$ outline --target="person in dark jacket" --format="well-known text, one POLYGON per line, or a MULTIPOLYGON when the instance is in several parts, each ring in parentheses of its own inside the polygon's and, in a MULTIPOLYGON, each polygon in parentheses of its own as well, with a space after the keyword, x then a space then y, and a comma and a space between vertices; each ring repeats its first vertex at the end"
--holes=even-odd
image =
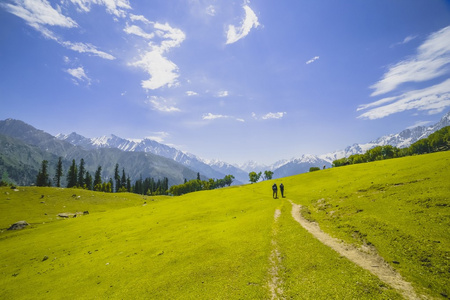
POLYGON ((276 199, 277 199, 277 185, 274 183, 272 187, 273 193, 273 198, 276 199))
POLYGON ((284 198, 284 186, 281 182, 280 186, 280 190, 282 198, 284 198))

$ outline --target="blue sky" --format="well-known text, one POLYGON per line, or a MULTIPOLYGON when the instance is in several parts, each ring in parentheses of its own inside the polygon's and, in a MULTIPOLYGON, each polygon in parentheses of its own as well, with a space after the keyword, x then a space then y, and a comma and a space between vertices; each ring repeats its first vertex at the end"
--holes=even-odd
POLYGON ((437 122, 450 106, 450 2, 438 0, 303 1, 299 0, 272 1, 264 0, 240 1, 218 0, 157 0, 147 1, 117 0, 4 0, 0 6, 0 119, 13 118, 22 120, 51 134, 76 132, 87 137, 115 134, 125 138, 139 139, 147 137, 208 159, 217 159, 233 163, 241 163, 252 160, 267 164, 305 154, 322 154, 343 148, 357 142, 362 143, 416 125, 425 125, 437 122))

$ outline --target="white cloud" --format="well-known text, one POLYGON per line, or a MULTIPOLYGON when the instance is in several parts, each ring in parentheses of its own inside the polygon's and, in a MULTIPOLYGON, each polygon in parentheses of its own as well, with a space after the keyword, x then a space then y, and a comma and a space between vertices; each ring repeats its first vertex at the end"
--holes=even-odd
POLYGON ((448 72, 450 61, 450 25, 430 35, 427 39, 418 49, 416 55, 408 59, 401 61, 393 66, 385 73, 380 81, 371 86, 375 91, 370 96, 377 96, 392 91, 402 84, 409 82, 423 82, 443 75, 448 72))
POLYGON ((137 26, 133 27, 135 29, 126 31, 127 33, 132 34, 141 33, 136 35, 143 37, 148 38, 152 34, 164 40, 159 45, 155 44, 151 41, 148 44, 150 50, 144 52, 138 60, 128 64, 131 66, 139 67, 150 75, 149 80, 144 80, 140 83, 144 89, 149 89, 154 90, 166 86, 170 87, 177 85, 177 78, 179 77, 177 65, 165 57, 164 54, 173 48, 179 47, 185 38, 185 34, 179 29, 173 28, 167 23, 163 24, 159 23, 152 23, 155 30, 154 32, 150 34, 146 33, 137 26))
POLYGON ((205 113, 202 117, 203 120, 208 120, 225 119, 231 119, 240 122, 245 122, 245 120, 241 118, 234 117, 232 116, 216 114, 208 113, 206 115, 205 113))
POLYGON ((391 46, 391 47, 395 47, 401 45, 406 44, 415 39, 416 38, 418 37, 416 36, 410 35, 406 37, 405 37, 403 41, 396 43, 392 45, 391 46))
POLYGON ((153 140, 159 143, 163 143, 166 138, 170 136, 170 134, 166 132, 151 132, 152 135, 145 137, 148 139, 153 140))
POLYGON ((260 26, 258 19, 256 15, 253 11, 248 5, 244 5, 243 7, 245 11, 245 17, 241 24, 238 28, 233 25, 229 25, 228 27, 226 44, 230 44, 234 43, 248 35, 251 29, 260 26))
POLYGON ((430 114, 440 113, 446 108, 450 106, 450 78, 441 83, 433 86, 418 90, 413 90, 398 96, 385 98, 372 103, 360 106, 357 111, 375 107, 360 115, 358 118, 371 119, 379 119, 395 113, 402 112, 407 110, 416 109, 422 111, 426 111, 430 114))
POLYGON ((146 18, 142 15, 137 15, 131 14, 129 15, 131 20, 134 21, 140 21, 146 24, 149 24, 153 22, 151 22, 146 18))
POLYGON ((204 114, 202 117, 203 120, 212 120, 225 118, 229 118, 229 116, 217 114, 207 113, 208 114, 204 114))
POLYGON ((141 28, 135 25, 133 25, 129 26, 128 23, 126 27, 124 30, 127 34, 133 34, 137 36, 141 37, 145 39, 150 39, 154 38, 155 34, 153 33, 147 33, 141 28))
POLYGON ((263 120, 276 119, 280 119, 284 117, 287 113, 288 112, 270 112, 266 114, 259 117, 255 112, 252 112, 251 115, 254 120, 263 120))
POLYGON ((79 25, 69 17, 65 16, 60 12, 52 7, 48 1, 44 0, 13 0, 16 5, 12 4, 2 4, 9 12, 25 20, 28 24, 34 28, 39 30, 43 25, 58 26, 68 28, 76 27, 79 25))
POLYGON ((51 6, 49 2, 45 0, 14 0, 16 5, 10 4, 6 4, 2 5, 11 13, 25 20, 29 26, 40 32, 45 38, 55 41, 64 47, 80 53, 90 53, 105 59, 111 60, 115 59, 115 57, 105 52, 99 50, 91 44, 78 42, 65 41, 55 35, 54 32, 47 28, 46 26, 57 26, 65 28, 71 28, 78 27, 77 23, 69 17, 65 16, 61 13, 59 8, 55 9, 51 6))
POLYGON ((79 68, 67 69, 66 72, 68 73, 72 76, 74 77, 74 83, 78 85, 79 82, 83 82, 85 81, 90 85, 91 80, 86 74, 83 67, 77 67, 79 68))
POLYGON ((206 13, 211 16, 215 16, 216 12, 215 7, 212 5, 208 6, 206 9, 206 13))
POLYGON ((199 94, 193 91, 186 91, 186 95, 189 96, 196 96, 199 94))
POLYGON ((67 48, 80 53, 90 53, 96 56, 103 58, 103 59, 112 60, 117 59, 112 55, 107 53, 99 50, 93 45, 88 43, 75 42, 65 41, 59 41, 58 39, 58 43, 67 48))
POLYGON ((415 36, 409 35, 411 36, 407 36, 401 43, 401 44, 405 44, 415 39, 417 36, 415 36))
MULTIPOLYGON (((375 96, 395 91, 400 85, 411 82, 423 82, 438 78, 443 75, 449 74, 450 66, 450 25, 432 34, 419 46, 415 55, 398 63, 391 67, 384 75, 382 79, 370 87, 376 90, 370 96, 375 96)), ((427 111, 430 114, 440 113, 446 108, 450 106, 450 79, 446 79, 440 83, 420 89, 411 90, 397 95, 382 98, 371 103, 360 105, 356 111, 369 110, 357 117, 359 118, 368 119, 377 119, 385 117, 395 113, 411 110, 427 111)), ((413 40, 414 36, 405 38, 404 43, 413 40)))
POLYGON ((159 47, 162 51, 167 51, 175 47, 179 47, 186 37, 183 31, 177 28, 173 28, 167 23, 164 24, 156 22, 155 24, 154 22, 154 28, 158 30, 156 32, 160 38, 164 39, 159 47))
POLYGON ((229 96, 229 92, 225 90, 223 91, 221 91, 216 94, 217 97, 225 97, 229 96))
POLYGON ((271 113, 267 113, 267 114, 262 116, 261 119, 265 120, 270 119, 280 119, 284 117, 287 113, 285 112, 275 112, 277 113, 269 112, 271 113))
POLYGON ((177 112, 181 111, 179 108, 175 107, 173 101, 163 98, 164 97, 151 96, 144 102, 152 105, 153 109, 162 112, 169 112, 169 113, 173 112, 177 112))
POLYGON ((154 90, 162 87, 167 85, 169 87, 176 85, 178 76, 178 67, 174 63, 163 56, 161 52, 157 50, 153 50, 145 53, 139 60, 129 65, 133 66, 138 67, 142 69, 147 72, 150 76, 150 78, 141 82, 142 87, 145 89, 149 89, 154 90))
POLYGON ((319 59, 319 56, 316 56, 306 62, 306 64, 310 64, 319 59))
POLYGON ((132 8, 131 7, 128 0, 69 0, 74 4, 78 6, 81 11, 88 12, 91 10, 91 4, 105 6, 108 13, 112 14, 118 17, 122 17, 126 16, 126 11, 132 8))
POLYGON ((81 0, 70 0, 71 3, 76 5, 78 6, 78 10, 84 12, 89 12, 91 8, 90 7, 91 1, 81 0))

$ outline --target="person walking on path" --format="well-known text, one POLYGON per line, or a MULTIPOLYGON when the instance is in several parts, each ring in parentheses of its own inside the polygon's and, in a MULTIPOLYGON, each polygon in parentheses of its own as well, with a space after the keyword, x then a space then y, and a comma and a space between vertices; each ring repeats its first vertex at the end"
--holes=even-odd
POLYGON ((281 182, 280 186, 280 190, 282 198, 284 198, 284 186, 281 182))
POLYGON ((275 199, 279 198, 277 196, 277 186, 275 182, 272 187, 273 193, 273 198, 275 199))

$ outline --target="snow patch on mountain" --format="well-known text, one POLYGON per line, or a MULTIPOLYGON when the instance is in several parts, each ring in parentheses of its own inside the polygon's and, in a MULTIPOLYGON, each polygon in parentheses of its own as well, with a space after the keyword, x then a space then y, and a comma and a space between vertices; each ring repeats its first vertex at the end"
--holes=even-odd
POLYGON ((249 161, 242 164, 231 164, 215 159, 206 159, 200 158, 192 154, 181 151, 150 139, 124 139, 114 135, 104 136, 90 139, 82 136, 74 132, 68 135, 60 134, 56 136, 58 139, 67 141, 74 145, 82 147, 86 149, 107 148, 116 148, 126 151, 148 152, 168 158, 172 159, 188 167, 204 176, 211 178, 222 178, 226 175, 232 174, 238 182, 244 183, 249 181, 248 173, 253 171, 258 172, 262 172, 269 170, 274 172, 274 178, 284 177, 301 173, 308 172, 310 167, 329 168, 333 161, 356 154, 361 154, 377 146, 391 145, 400 148, 408 147, 412 144, 419 140, 427 137, 432 133, 442 128, 450 125, 450 111, 436 124, 428 127, 420 126, 406 129, 399 133, 387 135, 366 143, 356 143, 343 149, 320 155, 304 154, 296 158, 280 160, 270 165, 260 164, 254 161, 249 161))
POLYGON ((450 111, 443 116, 439 122, 433 125, 425 127, 426 126, 418 126, 414 128, 405 129, 399 133, 395 134, 386 135, 368 143, 360 144, 354 144, 344 149, 317 156, 320 158, 329 162, 356 154, 362 154, 371 149, 377 146, 383 146, 390 145, 399 148, 405 148, 410 146, 414 143, 424 138, 427 138, 431 134, 438 130, 450 125, 450 111))
POLYGON ((82 147, 86 149, 111 148, 116 148, 123 151, 134 152, 141 152, 150 153, 172 159, 184 165, 206 177, 220 179, 230 174, 234 175, 237 182, 238 183, 246 182, 248 180, 243 174, 244 172, 229 164, 224 163, 220 164, 218 163, 210 165, 204 162, 199 158, 192 154, 181 151, 147 138, 142 140, 132 139, 124 139, 112 134, 111 135, 94 138, 87 138, 75 133, 72 133, 68 135, 60 134, 56 135, 58 139, 67 141, 74 145, 82 147))
POLYGON ((258 172, 266 170, 271 170, 271 167, 263 164, 260 164, 252 160, 251 160, 241 164, 234 165, 238 168, 248 173, 254 171, 254 172, 258 172))

